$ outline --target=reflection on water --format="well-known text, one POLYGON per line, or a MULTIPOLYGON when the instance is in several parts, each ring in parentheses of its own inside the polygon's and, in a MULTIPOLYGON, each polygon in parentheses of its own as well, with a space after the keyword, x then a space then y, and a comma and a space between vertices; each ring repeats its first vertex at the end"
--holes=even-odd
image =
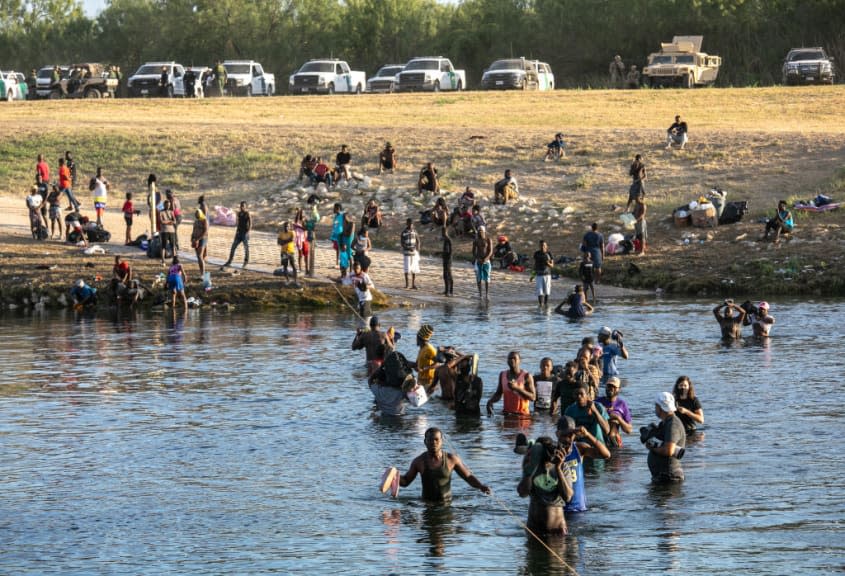
MULTIPOLYGON (((525 423, 501 417, 456 418, 437 399, 401 418, 379 418, 362 378, 363 359, 349 350, 356 322, 354 318, 283 312, 231 315, 192 311, 148 316, 129 312, 113 317, 67 314, 0 317, 0 433, 5 475, 0 501, 0 572, 17 574, 66 573, 443 573, 568 574, 567 567, 520 528, 529 504, 515 494, 520 458, 511 451, 518 431, 535 437, 553 432, 554 418, 544 415, 525 423), (423 432, 432 425, 442 429, 447 450, 456 452, 496 497, 486 497, 454 476, 451 506, 429 506, 419 501, 420 482, 402 490, 396 501, 382 495, 375 486, 384 466, 405 470, 423 448, 423 432)), ((634 432, 610 462, 585 470, 589 511, 569 518, 570 535, 546 543, 580 574, 785 574, 824 574, 840 570, 845 509, 842 373, 845 366, 833 320, 844 317, 842 304, 787 302, 772 307, 778 322, 769 343, 746 341, 724 347, 707 302, 646 302, 607 305, 584 323, 568 323, 530 307, 499 309, 473 303, 386 312, 380 319, 403 333, 400 351, 415 358, 414 334, 424 322, 435 326, 434 342, 481 355, 480 372, 488 398, 512 348, 521 350, 524 369, 534 372, 545 355, 560 364, 573 356, 582 337, 605 325, 623 329, 632 358, 620 362, 624 397, 634 414, 634 431, 653 420, 653 397, 684 373, 693 379, 707 418, 682 459, 687 481, 681 486, 651 487, 645 453, 634 432)))

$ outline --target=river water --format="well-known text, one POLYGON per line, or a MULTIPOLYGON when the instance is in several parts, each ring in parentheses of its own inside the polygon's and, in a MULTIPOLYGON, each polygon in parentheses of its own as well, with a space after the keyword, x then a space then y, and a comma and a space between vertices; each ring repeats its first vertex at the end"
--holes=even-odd
MULTIPOLYGON (((515 495, 520 460, 511 450, 517 432, 499 416, 457 421, 437 399, 399 419, 383 420, 373 414, 371 396, 363 381, 363 357, 348 350, 356 324, 354 318, 323 314, 225 314, 191 311, 182 319, 156 314, 134 318, 75 317, 73 313, 0 318, 0 431, 3 477, 0 495, 0 574, 317 574, 568 574, 560 560, 525 535, 517 521, 525 518, 528 502, 515 495), (477 476, 495 490, 489 498, 454 477, 452 506, 427 506, 419 501, 419 479, 393 500, 376 490, 382 468, 392 464, 403 470, 423 448, 423 431, 433 425, 443 429, 449 450, 457 451, 477 476)), ((526 306, 491 311, 473 304, 386 311, 381 321, 405 334, 398 349, 414 358, 414 333, 424 321, 435 326, 433 342, 479 353, 487 397, 511 348, 522 350, 523 366, 533 372, 546 354, 559 363, 573 357, 581 338, 605 324, 623 330, 631 358, 620 362, 624 396, 633 410, 635 430, 653 420, 653 397, 683 373, 693 378, 707 421, 682 461, 688 480, 674 491, 651 488, 645 452, 634 434, 604 467, 587 470, 589 511, 570 521, 571 536, 552 544, 560 558, 580 574, 822 574, 843 571, 845 520, 845 448, 843 418, 845 361, 839 349, 845 304, 825 302, 773 302, 772 313, 778 319, 768 346, 748 342, 723 347, 707 301, 633 300, 602 306, 595 318, 576 325, 526 306)), ((529 435, 552 434, 552 420, 538 416, 529 435)))

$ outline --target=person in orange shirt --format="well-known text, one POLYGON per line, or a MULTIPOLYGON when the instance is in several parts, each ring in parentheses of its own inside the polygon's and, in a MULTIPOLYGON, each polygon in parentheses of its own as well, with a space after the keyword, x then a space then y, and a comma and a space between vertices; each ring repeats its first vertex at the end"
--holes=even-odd
POLYGON ((503 414, 508 415, 515 415, 521 417, 530 417, 530 403, 536 399, 536 391, 532 375, 520 368, 520 355, 518 351, 511 351, 508 356, 508 363, 509 369, 500 373, 497 389, 487 402, 487 415, 493 415, 493 405, 503 398, 503 414))
POLYGON ((78 211, 81 205, 74 195, 72 188, 72 175, 69 167, 67 166, 65 158, 58 158, 59 170, 59 191, 67 196, 71 206, 68 206, 67 211, 78 211))

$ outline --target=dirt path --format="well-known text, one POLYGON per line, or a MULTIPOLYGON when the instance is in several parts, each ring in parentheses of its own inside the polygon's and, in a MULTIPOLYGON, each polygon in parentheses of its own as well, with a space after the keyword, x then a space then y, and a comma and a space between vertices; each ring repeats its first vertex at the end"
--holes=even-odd
MULTIPOLYGON (((415 306, 440 303, 448 301, 471 302, 478 299, 473 268, 468 262, 454 262, 455 297, 448 298, 442 295, 442 268, 439 258, 421 257, 421 273, 418 277, 419 291, 405 290, 401 254, 394 251, 375 249, 370 253, 373 263, 370 274, 377 288, 390 297, 395 304, 415 306)), ((529 281, 529 274, 494 269, 491 282, 490 305, 516 302, 525 303, 535 302, 534 283, 529 281)), ((212 278, 239 273, 243 255, 242 247, 237 250, 231 271, 220 272, 217 268, 225 262, 234 236, 234 227, 211 226, 208 251, 212 278)), ((278 265, 279 253, 275 235, 269 232, 253 231, 250 236, 250 262, 247 270, 271 275, 278 265)), ((31 238, 26 210, 23 199, 5 196, 0 198, 0 238, 16 237, 21 240, 31 238)), ((125 227, 122 215, 115 206, 107 209, 104 219, 105 228, 112 233, 111 243, 101 245, 111 254, 94 257, 102 260, 105 267, 111 267, 111 255, 120 254, 133 259, 146 260, 145 253, 136 248, 123 246, 125 227)), ((334 267, 334 254, 330 241, 318 239, 316 257, 316 275, 306 283, 328 283, 337 278, 339 273, 334 267)), ((189 248, 192 220, 186 218, 179 228, 180 260, 195 262, 193 251, 189 248)), ((50 251, 58 250, 73 253, 82 250, 58 240, 49 240, 42 243, 32 242, 32 249, 44 251, 46 260, 50 251)), ((598 288, 596 296, 600 299, 649 294, 645 292, 603 285, 598 288)), ((557 304, 575 284, 573 279, 562 278, 553 281, 552 303, 557 304)), ((133 237, 148 229, 146 215, 136 217, 133 237)), ((90 215, 85 209, 85 203, 83 199, 83 214, 90 215)))

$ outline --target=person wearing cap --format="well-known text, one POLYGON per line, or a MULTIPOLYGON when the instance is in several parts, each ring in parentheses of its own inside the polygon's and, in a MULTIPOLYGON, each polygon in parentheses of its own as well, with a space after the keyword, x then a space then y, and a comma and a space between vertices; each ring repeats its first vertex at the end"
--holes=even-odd
POLYGON ((379 169, 378 174, 380 175, 386 172, 393 174, 398 165, 396 152, 391 143, 387 141, 384 148, 379 155, 379 169))
POLYGON ((419 260, 419 254, 421 247, 420 238, 414 227, 413 218, 407 218, 405 229, 401 232, 400 239, 400 243, 403 255, 403 267, 405 283, 405 289, 417 290, 416 279, 416 275, 420 273, 419 260))
POLYGON ((676 409, 675 399, 670 392, 662 392, 655 398, 655 414, 661 420, 651 433, 645 444, 649 452, 647 460, 653 483, 667 483, 684 481, 684 474, 680 462, 685 446, 686 433, 682 422, 675 413, 676 409))
MULTIPOLYGON (((557 448, 564 454, 563 470, 568 476, 573 494, 564 507, 564 512, 569 513, 582 512, 587 510, 587 503, 584 480, 583 458, 590 458, 598 460, 605 460, 610 458, 611 454, 605 445, 595 439, 590 432, 583 427, 576 426, 575 422, 570 416, 561 416, 557 423, 556 433, 557 439, 557 448)), ((531 480, 541 463, 545 449, 540 443, 535 443, 527 448, 522 465, 522 479, 518 485, 517 490, 518 494, 523 497, 529 494, 531 480)))
POLYGON ((497 243, 495 247, 493 256, 500 262, 500 269, 505 269, 514 264, 519 260, 511 245, 507 236, 505 235, 499 235, 497 238, 497 243))
POLYGON ((201 277, 205 274, 206 269, 207 249, 209 227, 207 218, 205 212, 199 208, 195 211, 191 237, 191 246, 194 248, 201 277))
POLYGON ((376 367, 372 364, 377 356, 377 350, 379 346, 387 346, 388 342, 386 333, 380 329, 380 324, 378 316, 371 316, 369 324, 369 330, 359 327, 351 345, 352 350, 360 350, 364 348, 367 365, 367 370, 368 376, 372 375, 376 367))
POLYGON ((454 471, 468 484, 486 494, 491 494, 491 489, 476 478, 471 471, 462 461, 458 455, 446 452, 442 449, 443 443, 442 433, 440 429, 433 427, 426 430, 424 440, 426 450, 412 461, 408 471, 399 478, 399 485, 407 488, 416 478, 418 474, 421 478, 422 488, 422 499, 431 502, 447 502, 451 500, 451 476, 454 471))
POLYGON ((619 397, 619 392, 621 384, 619 378, 615 377, 609 377, 605 384, 605 395, 598 398, 597 402, 604 406, 608 414, 608 420, 609 431, 606 437, 606 444, 610 447, 618 448, 623 445, 622 438, 620 430, 626 434, 630 434, 632 430, 631 419, 631 414, 627 403, 619 397))
POLYGON ((522 370, 520 364, 521 360, 519 351, 513 350, 507 356, 508 369, 500 372, 497 389, 487 402, 486 408, 488 415, 493 415, 493 405, 503 398, 503 413, 507 416, 515 416, 521 418, 531 418, 530 403, 536 400, 536 392, 533 377, 529 372, 522 370))
POLYGON ((84 307, 95 306, 97 303, 97 289, 87 285, 83 279, 78 279, 70 291, 70 294, 75 306, 80 308, 84 307))
POLYGON ((730 341, 742 338, 742 327, 746 317, 746 313, 744 309, 737 305, 730 299, 726 299, 724 302, 714 307, 713 313, 720 326, 722 335, 722 340, 726 341, 730 341), (736 310, 736 315, 732 314, 736 310))
POLYGON ((579 386, 575 391, 575 401, 564 409, 564 415, 572 417, 577 425, 583 427, 587 430, 601 443, 607 445, 606 438, 610 431, 608 420, 609 417, 606 409, 603 405, 592 399, 591 392, 586 386, 579 386))
POLYGON ((751 322, 754 336, 757 338, 768 338, 771 327, 774 325, 775 321, 774 317, 769 314, 769 304, 762 300, 757 306, 757 312, 753 316, 751 322))
POLYGON ((694 385, 688 376, 683 375, 678 377, 674 386, 672 393, 674 397, 676 405, 676 414, 680 419, 684 426, 686 434, 690 434, 696 431, 696 424, 704 424, 704 415, 702 406, 695 392, 694 385))
POLYGON ((485 286, 484 297, 489 299, 489 285, 490 275, 492 267, 491 260, 493 253, 493 247, 492 240, 487 236, 485 227, 481 226, 478 230, 477 235, 473 243, 472 249, 473 261, 475 267, 477 286, 480 299, 482 295, 481 285, 483 281, 485 286))
POLYGON ((434 329, 430 324, 424 324, 418 331, 416 339, 419 350, 416 362, 412 363, 411 367, 418 371, 418 383, 425 388, 426 391, 430 396, 433 391, 434 386, 433 384, 435 373, 439 365, 436 361, 437 350, 430 342, 434 329))
POLYGON ((598 340, 602 350, 602 383, 603 385, 610 376, 619 376, 619 371, 617 367, 617 356, 626 360, 629 358, 628 351, 623 342, 621 333, 612 329, 604 325, 598 332, 598 340), (612 338, 615 342, 610 342, 612 338))

